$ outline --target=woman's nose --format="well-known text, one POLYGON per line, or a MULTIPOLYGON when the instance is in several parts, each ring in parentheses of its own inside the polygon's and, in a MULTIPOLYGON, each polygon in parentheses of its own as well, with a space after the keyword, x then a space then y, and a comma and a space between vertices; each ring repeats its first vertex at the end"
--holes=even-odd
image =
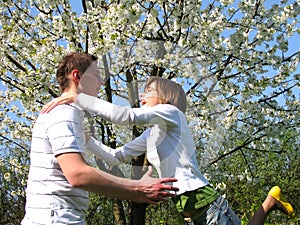
POLYGON ((143 92, 141 93, 140 94, 140 98, 144 98, 145 97, 145 93, 143 92))

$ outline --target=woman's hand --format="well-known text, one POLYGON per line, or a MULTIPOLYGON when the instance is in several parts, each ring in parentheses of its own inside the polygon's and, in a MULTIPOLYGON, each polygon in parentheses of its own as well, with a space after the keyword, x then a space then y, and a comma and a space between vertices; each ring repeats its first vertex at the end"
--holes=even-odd
POLYGON ((74 102, 77 96, 77 94, 75 93, 67 93, 59 97, 52 100, 45 105, 44 106, 41 111, 42 115, 43 113, 47 113, 49 112, 58 105, 64 104, 68 104, 74 102))

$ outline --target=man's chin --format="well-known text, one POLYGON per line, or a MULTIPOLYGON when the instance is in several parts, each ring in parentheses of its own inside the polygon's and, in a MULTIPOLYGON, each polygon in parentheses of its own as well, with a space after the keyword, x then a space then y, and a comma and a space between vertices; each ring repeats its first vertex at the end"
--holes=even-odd
POLYGON ((82 93, 92 96, 96 97, 97 96, 99 92, 85 91, 81 91, 81 93, 82 93))

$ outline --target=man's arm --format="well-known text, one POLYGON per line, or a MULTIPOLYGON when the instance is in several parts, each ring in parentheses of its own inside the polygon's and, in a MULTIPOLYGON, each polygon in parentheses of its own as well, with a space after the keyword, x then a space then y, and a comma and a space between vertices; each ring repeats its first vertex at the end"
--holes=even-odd
POLYGON ((163 184, 165 183, 178 181, 174 178, 166 178, 162 179, 152 178, 151 176, 152 168, 139 180, 133 180, 117 177, 92 167, 86 164, 81 154, 79 153, 66 153, 57 156, 57 159, 64 174, 68 181, 72 186, 92 192, 98 193, 105 196, 129 200, 142 203, 148 203, 155 204, 159 201, 168 201, 167 197, 175 197, 175 195, 170 193, 170 191, 178 191, 178 188, 168 185, 163 184))

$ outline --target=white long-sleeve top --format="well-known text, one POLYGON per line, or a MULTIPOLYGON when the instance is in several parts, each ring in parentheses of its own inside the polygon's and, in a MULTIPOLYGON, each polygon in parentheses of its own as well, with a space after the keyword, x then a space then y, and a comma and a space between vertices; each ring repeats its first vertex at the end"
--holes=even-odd
POLYGON ((180 189, 178 194, 194 190, 209 183, 198 168, 198 164, 196 159, 194 142, 187 123, 185 115, 175 106, 168 104, 159 104, 152 107, 132 108, 124 106, 119 106, 97 98, 84 94, 79 94, 76 100, 76 104, 110 122, 121 125, 148 125, 151 127, 146 130, 137 138, 121 147, 114 149, 108 147, 92 138, 87 142, 87 148, 95 154, 112 165, 116 165, 127 161, 133 157, 146 153, 149 161, 156 169, 160 178, 170 177, 174 177, 179 180, 175 185, 180 189))

